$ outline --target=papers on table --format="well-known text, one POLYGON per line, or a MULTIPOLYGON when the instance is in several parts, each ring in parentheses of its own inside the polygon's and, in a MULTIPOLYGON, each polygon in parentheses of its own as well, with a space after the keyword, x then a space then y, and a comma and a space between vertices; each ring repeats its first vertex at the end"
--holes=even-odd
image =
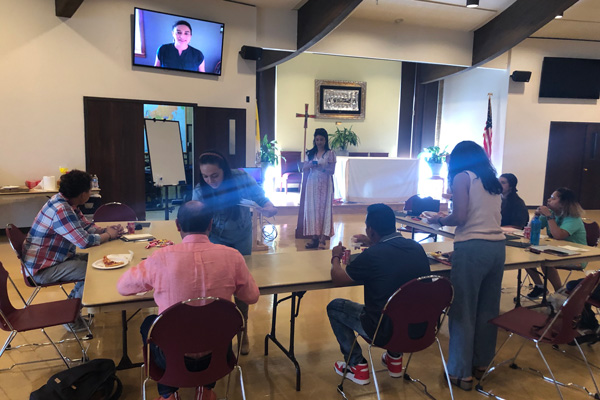
POLYGON ((559 256, 565 256, 578 255, 582 251, 589 251, 587 250, 576 247, 570 246, 561 246, 541 245, 536 246, 532 246, 529 248, 537 251, 559 256))

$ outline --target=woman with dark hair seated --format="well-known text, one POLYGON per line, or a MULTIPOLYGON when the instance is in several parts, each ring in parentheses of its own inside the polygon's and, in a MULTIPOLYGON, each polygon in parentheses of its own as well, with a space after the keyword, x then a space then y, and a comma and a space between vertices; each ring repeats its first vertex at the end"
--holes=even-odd
POLYGON ((523 200, 517 195, 517 185, 518 181, 516 176, 511 173, 505 173, 500 176, 499 181, 502 186, 501 221, 501 226, 516 227, 514 228, 523 229, 528 224, 529 218, 529 213, 523 200))
MULTIPOLYGON (((555 239, 567 241, 580 244, 587 245, 585 226, 582 219, 583 210, 577 200, 573 191, 562 186, 552 193, 550 197, 547 201, 547 206, 541 206, 536 210, 535 214, 540 217, 541 228, 546 228, 548 236, 555 239)), ((533 299, 540 297, 544 292, 542 280, 536 269, 526 269, 535 284, 535 286, 526 297, 533 299)), ((544 272, 556 292, 562 285, 560 277, 555 268, 544 268, 544 272)))

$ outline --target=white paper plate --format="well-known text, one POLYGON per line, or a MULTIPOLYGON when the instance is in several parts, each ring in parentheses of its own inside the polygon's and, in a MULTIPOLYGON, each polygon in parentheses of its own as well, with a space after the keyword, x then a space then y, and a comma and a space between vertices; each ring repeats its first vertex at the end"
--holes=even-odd
POLYGON ((105 265, 102 259, 95 261, 92 265, 93 268, 105 270, 116 269, 121 268, 125 266, 129 263, 129 259, 125 257, 114 255, 108 255, 107 257, 111 260, 115 262, 119 262, 119 264, 113 266, 107 267, 105 265))

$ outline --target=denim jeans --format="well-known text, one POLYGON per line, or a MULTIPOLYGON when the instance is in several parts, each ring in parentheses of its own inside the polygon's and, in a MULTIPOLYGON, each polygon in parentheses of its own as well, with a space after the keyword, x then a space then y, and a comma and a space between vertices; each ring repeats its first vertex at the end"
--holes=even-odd
POLYGON ((348 357, 355 338, 355 332, 363 336, 368 337, 362 326, 360 319, 360 315, 363 310, 364 305, 345 299, 333 299, 327 306, 327 312, 332 329, 340 346, 340 350, 344 356, 344 360, 348 360, 348 366, 354 366, 362 362, 363 357, 361 348, 357 342, 350 357, 348 357))
POLYGON ((487 322, 499 314, 502 278, 504 270, 505 252, 505 246, 504 241, 470 240, 463 242, 455 242, 452 260, 451 279, 454 289, 454 299, 449 312, 449 351, 448 372, 452 377, 465 378, 472 376, 472 367, 486 367, 492 360, 495 353, 497 334, 497 327, 487 322))
MULTIPOLYGON (((184 360, 185 364, 189 371, 201 371, 208 368, 211 359, 210 355, 196 359, 185 357, 184 360)), ((150 315, 141 323, 140 330, 144 346, 144 352, 147 341, 148 333, 151 327, 158 315, 150 315)), ((156 346, 152 345, 151 350, 155 363, 158 367, 164 369, 166 365, 166 360, 162 351, 156 346)), ((158 393, 164 398, 168 398, 172 393, 176 392, 178 388, 157 383, 158 393)), ((213 389, 216 384, 216 382, 205 386, 205 387, 213 389)))
POLYGON ((73 257, 63 262, 39 271, 32 277, 34 281, 39 284, 46 284, 64 281, 81 280, 81 282, 77 282, 69 295, 70 298, 82 298, 84 286, 83 278, 85 280, 88 258, 88 254, 75 254, 73 257))

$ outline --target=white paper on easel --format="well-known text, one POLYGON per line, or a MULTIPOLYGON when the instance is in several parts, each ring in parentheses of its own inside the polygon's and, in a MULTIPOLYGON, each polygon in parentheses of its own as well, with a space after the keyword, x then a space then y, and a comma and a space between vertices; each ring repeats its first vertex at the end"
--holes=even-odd
POLYGON ((51 191, 55 191, 56 189, 56 180, 55 176, 43 176, 41 184, 42 184, 43 191, 44 190, 51 191))

